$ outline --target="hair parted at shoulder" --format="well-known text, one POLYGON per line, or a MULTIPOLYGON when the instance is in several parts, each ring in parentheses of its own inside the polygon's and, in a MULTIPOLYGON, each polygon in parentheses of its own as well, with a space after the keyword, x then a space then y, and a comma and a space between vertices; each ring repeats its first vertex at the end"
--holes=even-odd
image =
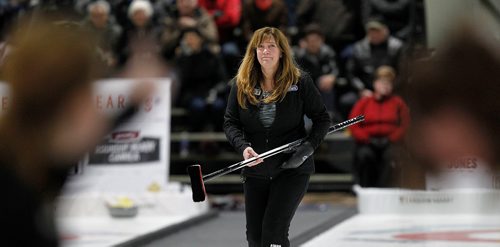
POLYGON ((239 105, 246 110, 248 101, 252 105, 257 105, 258 101, 253 92, 255 86, 262 81, 264 78, 260 65, 256 56, 256 50, 259 45, 266 40, 273 38, 281 52, 282 56, 279 62, 278 68, 275 75, 275 88, 271 95, 264 100, 265 103, 276 102, 274 101, 283 100, 291 85, 296 84, 299 80, 301 73, 293 57, 287 38, 279 29, 272 27, 265 27, 255 31, 250 41, 247 46, 246 52, 235 78, 238 88, 237 97, 239 105))

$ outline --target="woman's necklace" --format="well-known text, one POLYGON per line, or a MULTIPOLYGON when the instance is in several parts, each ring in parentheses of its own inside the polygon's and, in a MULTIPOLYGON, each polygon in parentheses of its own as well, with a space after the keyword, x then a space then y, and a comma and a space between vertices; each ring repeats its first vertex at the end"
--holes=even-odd
POLYGON ((264 92, 269 93, 273 91, 273 84, 272 82, 268 84, 272 85, 267 87, 266 89, 265 84, 266 83, 261 83, 261 87, 263 91, 264 92))

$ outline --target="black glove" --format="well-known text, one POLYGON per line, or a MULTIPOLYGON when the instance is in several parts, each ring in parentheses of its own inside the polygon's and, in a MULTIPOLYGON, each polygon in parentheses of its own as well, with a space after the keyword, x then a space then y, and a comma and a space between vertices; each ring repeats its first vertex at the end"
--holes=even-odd
POLYGON ((304 161, 312 155, 314 151, 314 149, 310 142, 305 141, 303 144, 296 148, 296 150, 293 154, 289 159, 288 161, 284 162, 281 166, 281 168, 288 169, 296 168, 302 165, 304 161))

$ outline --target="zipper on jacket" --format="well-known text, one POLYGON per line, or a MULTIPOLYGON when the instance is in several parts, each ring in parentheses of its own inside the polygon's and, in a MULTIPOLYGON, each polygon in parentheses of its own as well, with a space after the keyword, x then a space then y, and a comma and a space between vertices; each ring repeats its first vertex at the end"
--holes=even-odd
MULTIPOLYGON (((270 129, 266 130, 266 135, 265 139, 266 145, 265 143, 266 149, 264 150, 269 150, 269 130, 270 129)), ((266 166, 267 174, 270 180, 272 180, 273 179, 271 175, 270 169, 267 163, 266 166)))

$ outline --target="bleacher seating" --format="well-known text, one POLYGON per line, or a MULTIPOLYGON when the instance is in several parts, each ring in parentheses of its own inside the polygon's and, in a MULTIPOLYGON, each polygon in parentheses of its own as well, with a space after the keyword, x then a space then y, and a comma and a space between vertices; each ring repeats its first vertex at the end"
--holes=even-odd
MULTIPOLYGON (((189 178, 186 174, 186 167, 193 164, 201 164, 204 175, 242 160, 241 155, 238 155, 229 144, 223 132, 187 132, 184 121, 188 113, 185 109, 179 108, 172 108, 172 116, 170 166, 170 179, 174 181, 188 182, 189 178), (189 151, 182 151, 183 146, 185 142, 189 143, 189 151)), ((316 173, 311 177, 310 191, 343 190, 350 190, 353 180, 350 172, 352 161, 352 152, 354 143, 349 133, 345 131, 343 132, 333 133, 327 136, 324 142, 318 149, 315 155, 316 173)), ((209 193, 229 193, 242 191, 241 180, 238 172, 232 173, 207 183, 207 189, 209 193)))

